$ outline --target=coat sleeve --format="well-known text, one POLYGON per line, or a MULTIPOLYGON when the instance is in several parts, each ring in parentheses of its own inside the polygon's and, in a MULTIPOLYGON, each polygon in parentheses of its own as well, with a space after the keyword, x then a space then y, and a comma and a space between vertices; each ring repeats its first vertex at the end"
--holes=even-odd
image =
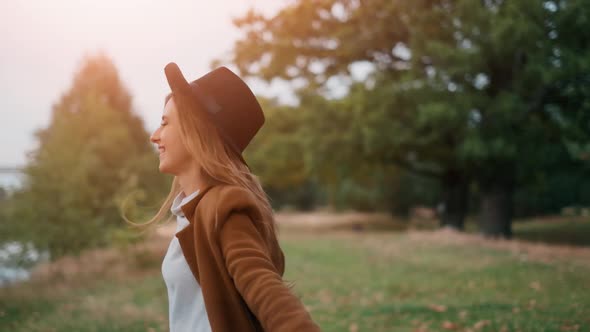
POLYGON ((310 331, 320 331, 319 326, 314 322, 302 303, 283 282, 282 278, 270 258, 262 237, 247 214, 241 213, 231 213, 220 229, 220 244, 227 269, 238 291, 242 296, 248 306, 257 317, 265 331, 271 332, 310 331))

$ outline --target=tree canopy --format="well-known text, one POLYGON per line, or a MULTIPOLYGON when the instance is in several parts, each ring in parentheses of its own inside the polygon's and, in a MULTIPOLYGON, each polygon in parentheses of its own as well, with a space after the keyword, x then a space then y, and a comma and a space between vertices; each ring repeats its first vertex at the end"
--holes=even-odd
POLYGON ((38 249, 47 250, 52 258, 71 253, 77 253, 86 248, 108 244, 112 230, 126 226, 119 212, 119 201, 129 193, 139 191, 139 200, 146 204, 154 204, 163 197, 156 197, 156 193, 162 193, 167 180, 157 169, 157 156, 150 142, 142 121, 132 110, 131 98, 111 61, 107 56, 101 54, 85 58, 70 87, 53 107, 51 121, 47 127, 36 131, 39 146, 29 153, 25 173, 23 188, 13 196, 14 210, 8 221, 20 224, 18 239, 33 242, 38 249))
POLYGON ((510 236, 514 193, 517 187, 535 180, 533 170, 542 170, 544 162, 532 164, 526 155, 545 144, 562 143, 567 138, 583 143, 590 128, 588 102, 590 9, 586 1, 547 1, 519 0, 514 1, 424 0, 412 1, 300 0, 292 2, 270 18, 253 11, 233 21, 244 33, 226 60, 234 63, 243 74, 270 80, 277 77, 289 80, 303 87, 302 91, 323 95, 330 80, 338 79, 349 84, 349 92, 334 112, 317 108, 320 125, 309 138, 314 141, 312 155, 333 160, 323 167, 341 167, 343 163, 355 170, 361 156, 370 165, 393 165, 437 179, 441 182, 444 207, 442 222, 462 229, 471 185, 475 184, 481 195, 480 217, 482 228, 486 234, 510 236), (368 78, 357 83, 353 71, 360 64, 368 64, 371 72, 368 78), (333 146, 332 136, 342 135, 337 148, 333 146))

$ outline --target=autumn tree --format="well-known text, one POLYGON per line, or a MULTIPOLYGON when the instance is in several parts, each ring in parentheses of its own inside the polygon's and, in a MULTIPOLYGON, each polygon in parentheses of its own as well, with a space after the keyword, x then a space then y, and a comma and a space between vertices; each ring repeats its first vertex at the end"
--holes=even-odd
POLYGON ((141 119, 132 109, 132 99, 108 56, 99 54, 85 58, 70 87, 53 106, 50 124, 45 128, 38 130, 35 135, 39 143, 37 148, 29 153, 27 165, 24 169, 24 187, 16 194, 13 202, 15 209, 10 222, 18 223, 23 231, 19 240, 32 241, 38 249, 47 250, 53 259, 65 254, 79 253, 83 249, 107 244, 112 230, 126 226, 120 215, 119 204, 122 198, 133 192, 142 204, 153 204, 163 197, 163 190, 168 181, 157 170, 157 156, 141 119))

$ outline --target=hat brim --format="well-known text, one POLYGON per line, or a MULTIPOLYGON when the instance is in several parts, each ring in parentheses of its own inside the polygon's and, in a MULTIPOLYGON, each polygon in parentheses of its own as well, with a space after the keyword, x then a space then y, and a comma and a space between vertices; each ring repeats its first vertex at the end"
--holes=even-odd
POLYGON ((171 62, 166 65, 164 70, 168 83, 170 87, 173 92, 190 92, 190 87, 188 82, 183 75, 179 68, 177 64, 173 62, 171 62))

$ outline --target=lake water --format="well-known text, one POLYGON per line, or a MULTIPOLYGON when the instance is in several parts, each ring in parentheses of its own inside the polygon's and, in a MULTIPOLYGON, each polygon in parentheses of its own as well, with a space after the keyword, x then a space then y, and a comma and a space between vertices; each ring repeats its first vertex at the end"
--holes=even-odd
POLYGON ((23 180, 23 176, 20 172, 16 171, 12 171, 14 172, 0 172, 0 187, 2 187, 8 190, 13 190, 20 187, 22 184, 23 180))
MULTIPOLYGON (((20 266, 30 266, 30 262, 41 259, 41 255, 29 245, 25 245, 17 242, 11 242, 0 245, 0 287, 4 286, 15 281, 29 279, 30 273, 28 269, 20 266)), ((19 171, 0 172, 0 186, 7 191, 13 191, 22 185, 23 176, 19 171)))
POLYGON ((26 244, 15 242, 8 242, 0 246, 0 287, 2 287, 13 282, 27 279, 30 277, 30 273, 29 269, 35 264, 42 261, 45 261, 49 258, 47 253, 41 253, 35 249, 30 243, 26 244))

